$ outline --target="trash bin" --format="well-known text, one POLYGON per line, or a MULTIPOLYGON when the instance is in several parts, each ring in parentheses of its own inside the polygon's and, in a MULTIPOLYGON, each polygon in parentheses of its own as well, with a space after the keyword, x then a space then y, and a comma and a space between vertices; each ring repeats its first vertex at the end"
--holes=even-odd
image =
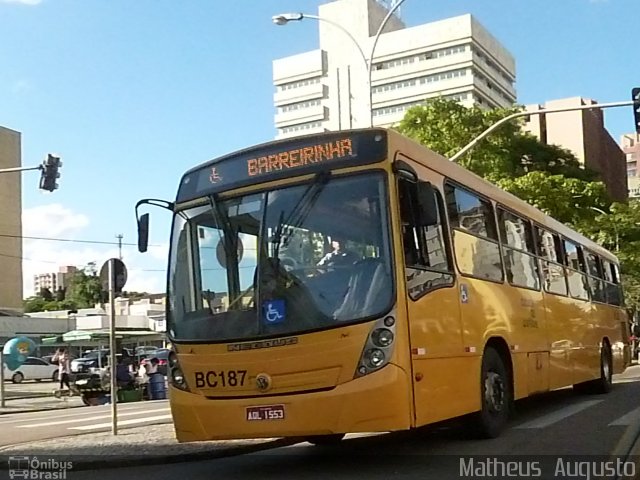
POLYGON ((151 375, 149 379, 149 395, 151 400, 155 400, 166 399, 166 390, 165 377, 160 373, 156 373, 151 375))
POLYGON ((120 403, 124 403, 140 401, 142 400, 142 389, 135 389, 133 390, 118 390, 117 394, 118 402, 120 403))

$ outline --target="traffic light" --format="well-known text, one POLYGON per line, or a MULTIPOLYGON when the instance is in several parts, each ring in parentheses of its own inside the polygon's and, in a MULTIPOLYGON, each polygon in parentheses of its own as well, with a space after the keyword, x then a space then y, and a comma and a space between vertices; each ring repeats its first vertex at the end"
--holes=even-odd
POLYGON ((633 106, 634 111, 634 115, 635 127, 637 133, 640 134, 640 87, 632 88, 632 100, 635 102, 633 106))
POLYGON ((42 162, 41 169, 40 189, 52 192, 58 188, 57 180, 60 176, 59 169, 62 165, 60 158, 48 153, 48 158, 42 162))

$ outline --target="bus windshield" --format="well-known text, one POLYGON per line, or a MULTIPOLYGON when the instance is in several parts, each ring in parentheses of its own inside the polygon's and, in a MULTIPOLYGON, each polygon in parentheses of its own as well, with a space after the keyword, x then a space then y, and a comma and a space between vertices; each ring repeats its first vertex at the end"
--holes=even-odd
POLYGON ((215 195, 208 197, 202 205, 178 211, 174 221, 169 276, 169 302, 168 330, 172 340, 217 342, 289 335, 330 328, 383 316, 391 307, 394 291, 385 175, 376 171, 363 174, 339 177, 320 174, 310 182, 271 191, 221 199, 215 195))

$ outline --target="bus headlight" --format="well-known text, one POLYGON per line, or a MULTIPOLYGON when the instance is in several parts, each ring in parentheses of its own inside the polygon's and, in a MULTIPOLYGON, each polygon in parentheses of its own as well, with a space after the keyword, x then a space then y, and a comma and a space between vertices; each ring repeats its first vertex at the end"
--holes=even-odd
POLYGON ((381 369, 390 361, 393 351, 395 336, 396 321, 393 315, 389 315, 376 321, 368 337, 355 373, 354 378, 360 377, 381 369))
POLYGON ((185 376, 181 369, 175 352, 172 352, 169 356, 168 362, 169 372, 169 381, 171 385, 177 388, 185 391, 189 391, 185 376))
POLYGON ((372 340, 375 345, 379 347, 387 347, 391 345, 393 341, 394 337, 393 332, 386 328, 381 328, 373 331, 371 335, 372 340))
POLYGON ((364 356, 369 367, 374 368, 378 368, 384 364, 385 360, 385 356, 383 351, 379 349, 371 349, 366 352, 364 356))

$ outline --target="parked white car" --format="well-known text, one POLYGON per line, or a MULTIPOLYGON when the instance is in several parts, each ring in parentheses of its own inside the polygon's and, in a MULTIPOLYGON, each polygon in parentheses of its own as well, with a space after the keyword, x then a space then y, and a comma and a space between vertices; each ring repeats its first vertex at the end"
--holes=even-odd
POLYGON ((22 365, 13 371, 4 366, 4 376, 5 380, 10 380, 14 383, 20 383, 25 380, 34 380, 38 381, 43 380, 58 381, 58 365, 53 365, 40 358, 32 357, 28 357, 22 365))

